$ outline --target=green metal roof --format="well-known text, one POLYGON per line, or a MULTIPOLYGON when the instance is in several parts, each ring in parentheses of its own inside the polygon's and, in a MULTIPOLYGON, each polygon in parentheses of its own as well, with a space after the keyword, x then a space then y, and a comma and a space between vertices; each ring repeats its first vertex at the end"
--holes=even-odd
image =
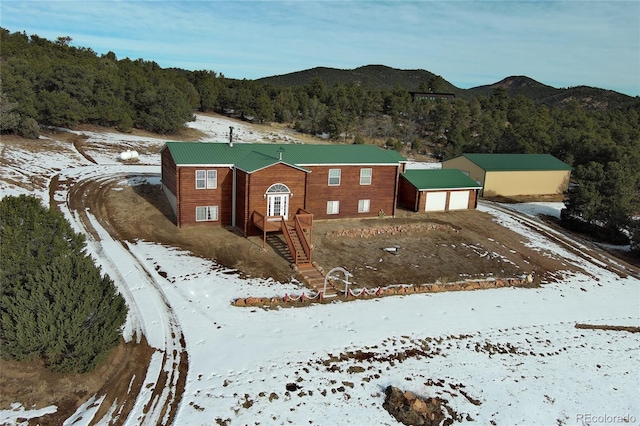
POLYGON ((549 154, 463 154, 462 156, 471 161, 486 171, 540 171, 563 170, 574 170, 571 166, 549 154))
POLYGON ((239 168, 250 173, 277 163, 287 164, 300 168, 315 165, 382 165, 386 164, 393 165, 407 160, 394 150, 386 150, 374 145, 344 145, 322 144, 274 144, 234 143, 232 147, 227 143, 185 142, 168 142, 164 145, 170 152, 176 164, 180 166, 213 165, 234 165, 239 168))
POLYGON ((461 171, 456 169, 412 169, 404 172, 402 176, 419 190, 450 189, 478 189, 483 187, 461 171))

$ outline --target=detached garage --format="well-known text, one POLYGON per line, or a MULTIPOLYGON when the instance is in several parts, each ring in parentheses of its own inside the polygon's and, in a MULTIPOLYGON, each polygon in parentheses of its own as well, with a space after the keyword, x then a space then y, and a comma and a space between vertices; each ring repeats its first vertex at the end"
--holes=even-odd
POLYGON ((477 196, 481 186, 459 170, 447 169, 417 169, 407 171, 401 174, 399 185, 399 199, 402 206, 412 211, 423 212, 475 209, 477 204, 477 196))
POLYGON ((481 195, 487 197, 496 196, 561 195, 568 187, 572 167, 549 154, 463 154, 463 155, 443 162, 442 169, 456 169, 462 171, 475 181, 481 184, 483 188, 481 195))

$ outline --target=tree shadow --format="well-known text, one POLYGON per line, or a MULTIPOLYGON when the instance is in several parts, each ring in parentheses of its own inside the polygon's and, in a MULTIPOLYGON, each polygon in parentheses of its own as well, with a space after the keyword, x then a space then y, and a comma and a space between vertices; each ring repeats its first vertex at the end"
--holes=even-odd
POLYGON ((152 206, 173 224, 177 224, 177 218, 167 198, 162 190, 162 185, 149 180, 149 178, 141 176, 127 176, 127 182, 134 192, 152 206))

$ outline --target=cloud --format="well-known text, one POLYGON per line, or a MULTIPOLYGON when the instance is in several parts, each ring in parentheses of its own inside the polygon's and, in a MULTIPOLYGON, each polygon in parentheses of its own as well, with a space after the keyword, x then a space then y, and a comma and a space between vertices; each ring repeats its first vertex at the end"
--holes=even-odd
POLYGON ((212 1, 24 1, 4 0, 0 5, 2 26, 12 31, 23 31, 51 39, 68 35, 76 46, 89 47, 100 53, 114 51, 118 57, 142 58, 157 62, 160 66, 190 69, 211 69, 234 78, 256 78, 321 66, 352 68, 369 64, 381 64, 404 69, 427 69, 462 87, 492 83, 510 75, 527 75, 544 83, 562 87, 583 84, 619 90, 634 95, 640 95, 640 2, 632 1, 363 1, 212 1))

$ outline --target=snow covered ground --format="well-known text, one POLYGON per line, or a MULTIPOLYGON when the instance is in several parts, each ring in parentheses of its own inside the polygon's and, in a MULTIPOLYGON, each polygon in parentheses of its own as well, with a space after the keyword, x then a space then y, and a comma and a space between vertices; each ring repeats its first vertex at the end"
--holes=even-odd
MULTIPOLYGON (((382 408, 385 387, 393 385, 421 396, 441 396, 457 412, 456 419, 463 423, 508 425, 605 424, 640 421, 640 333, 575 328, 576 323, 640 326, 640 280, 632 277, 622 278, 579 257, 549 241, 506 214, 488 206, 480 206, 502 224, 518 232, 533 246, 543 248, 582 267, 586 274, 568 275, 560 282, 534 289, 508 288, 481 291, 422 294, 276 310, 233 307, 230 300, 250 296, 278 296, 296 291, 297 283, 277 283, 272 280, 242 279, 235 272, 181 250, 141 240, 124 248, 92 219, 92 226, 99 232, 101 241, 90 240, 89 251, 116 282, 131 307, 125 333, 130 338, 134 331, 144 332, 151 345, 169 353, 179 345, 172 333, 183 333, 189 360, 186 388, 174 423, 180 425, 240 424, 379 425, 399 424, 382 408)), ((139 182, 158 183, 160 158, 148 146, 161 147, 162 141, 95 133, 90 135, 90 155, 98 164, 91 163, 66 143, 42 141, 60 146, 57 155, 27 153, 13 146, 4 146, 1 196, 28 192, 12 182, 28 183, 32 174, 45 178, 44 184, 30 192, 48 201, 48 180, 58 173, 63 189, 53 195, 63 208, 69 192, 64 182, 112 178, 127 172, 140 173, 139 182), (112 150, 103 149, 111 144, 145 153, 137 165, 120 164, 112 150)), ((212 140, 225 141, 230 124, 244 142, 288 141, 289 135, 261 134, 223 118, 199 117, 192 125, 205 131, 212 140)), ((27 411, 17 401, 14 410, 0 411, 0 424, 36 417, 57 407, 27 411)), ((93 420, 98 405, 89 400, 67 423, 82 426, 93 420)), ((558 214, 559 204, 529 203, 517 208, 534 218, 537 213, 558 214)), ((84 229, 77 213, 67 208, 63 212, 79 231, 84 229)), ((148 375, 149 382, 164 367, 158 357, 153 359, 148 375)), ((125 424, 136 424, 141 412, 135 409, 125 424)), ((152 414, 146 417, 148 425, 163 421, 152 414)))

